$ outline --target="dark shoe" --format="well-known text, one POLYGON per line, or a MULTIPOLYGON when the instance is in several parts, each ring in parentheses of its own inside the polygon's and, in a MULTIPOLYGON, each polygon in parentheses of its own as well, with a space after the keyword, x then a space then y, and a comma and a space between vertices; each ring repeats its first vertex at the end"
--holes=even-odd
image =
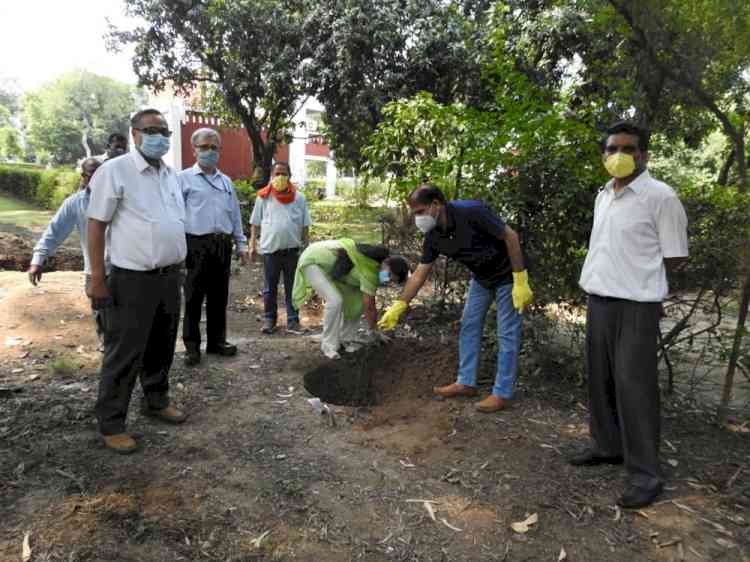
POLYGON ((186 414, 172 406, 165 407, 167 408, 157 410, 153 409, 148 409, 142 410, 144 414, 150 417, 156 418, 171 424, 182 424, 187 418, 186 414))
POLYGON ((192 351, 188 350, 185 357, 184 364, 189 367, 197 365, 201 362, 201 355, 199 351, 192 351))
POLYGON ((623 464, 623 456, 603 456, 590 449, 588 449, 580 454, 569 459, 569 464, 576 466, 596 466, 605 464, 614 465, 623 464))
POLYGON ((465 385, 457 383, 453 383, 448 385, 440 387, 434 387, 433 390, 434 393, 445 398, 450 398, 458 396, 471 397, 476 396, 478 392, 475 387, 465 385))
POLYGON ((276 323, 270 320, 264 320, 262 330, 261 330, 263 334, 269 334, 269 335, 275 332, 276 328, 276 323))
POLYGON ((237 351, 237 346, 225 342, 218 344, 214 344, 209 347, 207 347, 206 352, 208 354, 215 354, 227 357, 236 355, 237 351))
POLYGON ((617 503, 620 507, 628 509, 636 509, 645 507, 652 504, 662 491, 662 485, 660 484, 651 489, 645 489, 637 487, 633 485, 628 486, 625 492, 617 501, 617 503))
POLYGON ((303 329, 299 321, 297 320, 287 321, 287 329, 286 327, 287 332, 295 334, 303 334, 303 329))

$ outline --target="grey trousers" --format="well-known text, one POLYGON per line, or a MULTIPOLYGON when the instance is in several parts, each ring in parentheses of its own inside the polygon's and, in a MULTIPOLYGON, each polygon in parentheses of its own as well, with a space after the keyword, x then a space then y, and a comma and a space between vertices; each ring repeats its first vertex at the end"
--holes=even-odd
POLYGON ((181 305, 180 287, 183 277, 178 269, 163 274, 131 272, 114 268, 106 280, 114 302, 113 306, 100 310, 100 317, 104 332, 104 354, 101 368, 99 390, 96 411, 101 433, 107 435, 123 433, 129 405, 136 378, 140 379, 147 405, 151 409, 162 409, 168 406, 168 374, 173 360, 181 305))
POLYGON ((659 466, 660 427, 660 396, 657 365, 657 343, 660 314, 660 303, 648 303, 606 298, 590 295, 588 299, 586 341, 590 418, 590 431, 596 453, 606 456, 623 456, 630 483, 644 489, 652 489, 663 483, 659 466))

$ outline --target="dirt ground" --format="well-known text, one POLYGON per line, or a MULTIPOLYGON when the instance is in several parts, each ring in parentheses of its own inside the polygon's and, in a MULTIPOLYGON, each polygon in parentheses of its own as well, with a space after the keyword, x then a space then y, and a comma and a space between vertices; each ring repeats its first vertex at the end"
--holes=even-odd
MULTIPOLYGON (((260 271, 255 265, 233 276, 228 338, 239 345, 240 355, 230 359, 206 358, 199 368, 184 368, 181 344, 171 374, 171 396, 191 414, 187 424, 178 427, 155 423, 139 414, 139 390, 135 391, 128 422, 141 450, 125 458, 105 450, 98 438, 93 414, 99 360, 88 303, 82 293, 82 274, 73 272, 48 273, 39 288, 32 288, 22 273, 0 272, 0 561, 21 561, 25 536, 34 561, 253 561, 257 560, 364 561, 679 561, 750 561, 750 433, 724 431, 709 423, 704 412, 667 398, 664 404, 663 461, 669 484, 660 503, 638 512, 623 512, 613 506, 624 481, 620 467, 573 469, 564 458, 587 441, 585 389, 541 367, 533 349, 525 348, 517 392, 509 410, 492 416, 476 413, 473 400, 436 401, 431 386, 453 381, 456 368, 456 315, 439 318, 424 308, 414 310, 392 344, 377 350, 367 350, 334 364, 322 358, 313 336, 260 334, 260 271), (345 385, 347 372, 366 385, 373 404, 362 406, 329 405, 333 415, 320 415, 311 406, 303 384, 305 372, 327 372, 345 385), (523 534, 510 528, 532 514, 539 520, 523 534)), ((308 307, 302 321, 316 333, 321 307, 308 307)), ((479 379, 490 380, 495 361, 486 352, 479 379)))

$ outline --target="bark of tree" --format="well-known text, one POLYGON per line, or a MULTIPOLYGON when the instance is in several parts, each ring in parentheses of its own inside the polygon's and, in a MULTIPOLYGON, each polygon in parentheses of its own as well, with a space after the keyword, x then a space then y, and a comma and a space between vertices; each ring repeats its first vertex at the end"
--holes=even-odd
POLYGON ((728 182, 729 174, 733 165, 735 161, 735 151, 733 147, 729 152, 720 171, 719 175, 717 179, 717 183, 722 186, 726 186, 728 182))
POLYGON ((750 302, 750 266, 744 282, 738 318, 735 331, 732 350, 730 356, 725 379, 721 402, 718 411, 718 420, 721 425, 726 424, 729 410, 729 404, 731 399, 735 373, 740 354, 750 302))

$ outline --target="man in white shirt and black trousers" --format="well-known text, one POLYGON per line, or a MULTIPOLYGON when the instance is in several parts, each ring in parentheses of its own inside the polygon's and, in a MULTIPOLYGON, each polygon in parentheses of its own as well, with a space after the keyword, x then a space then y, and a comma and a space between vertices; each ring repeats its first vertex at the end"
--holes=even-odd
POLYGON ((688 255, 686 214, 678 197, 671 187, 651 177, 647 169, 648 132, 632 123, 619 122, 608 129, 603 145, 604 165, 613 178, 600 190, 595 203, 593 227, 588 250, 579 283, 588 296, 586 346, 589 395, 591 448, 569 461, 576 466, 590 466, 602 464, 624 464, 627 472, 627 488, 617 503, 623 508, 640 508, 651 504, 662 491, 663 481, 659 465, 660 427, 660 396, 657 365, 657 340, 663 300, 668 295, 667 272, 682 264, 688 255))
POLYGON ((125 430, 128 408, 136 377, 140 378, 145 398, 144 413, 170 423, 182 423, 186 418, 185 414, 169 404, 168 375, 174 354, 181 304, 180 290, 186 250, 184 201, 175 171, 160 160, 169 150, 171 133, 162 114, 153 108, 135 113, 131 120, 132 134, 136 150, 124 156, 106 161, 92 180, 92 194, 88 209, 88 239, 92 281, 88 292, 93 307, 100 310, 104 332, 104 351, 96 411, 100 430, 106 446, 120 453, 130 453, 136 449, 136 442, 125 430), (110 274, 105 281, 104 264, 105 231, 111 266, 110 274))

